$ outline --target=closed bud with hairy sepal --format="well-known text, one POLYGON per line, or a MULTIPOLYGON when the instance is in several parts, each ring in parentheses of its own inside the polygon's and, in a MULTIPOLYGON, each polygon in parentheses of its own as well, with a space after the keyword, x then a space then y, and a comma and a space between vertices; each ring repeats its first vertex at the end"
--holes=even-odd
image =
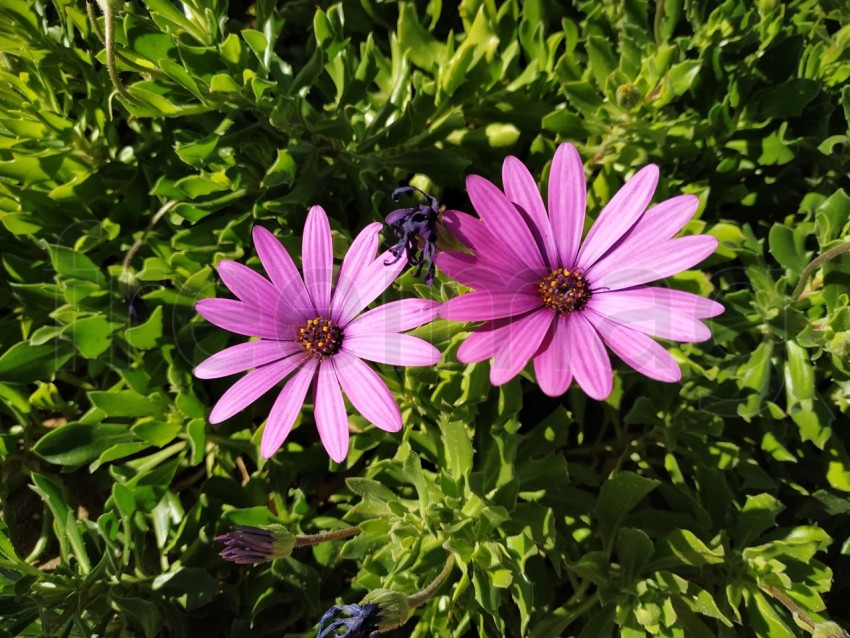
POLYGON ((224 543, 225 547, 219 554, 225 559, 240 564, 255 564, 290 556, 295 545, 296 537, 288 529, 279 524, 271 524, 258 527, 243 526, 239 525, 235 526, 226 534, 216 537, 216 541, 224 543))
POLYGON ((359 604, 377 604, 379 609, 377 627, 380 632, 385 632, 402 626, 408 619, 412 610, 407 596, 401 592, 385 589, 377 589, 368 593, 359 604))
POLYGON ((837 624, 833 622, 825 622, 816 625, 812 634, 812 638, 850 638, 850 634, 837 624))

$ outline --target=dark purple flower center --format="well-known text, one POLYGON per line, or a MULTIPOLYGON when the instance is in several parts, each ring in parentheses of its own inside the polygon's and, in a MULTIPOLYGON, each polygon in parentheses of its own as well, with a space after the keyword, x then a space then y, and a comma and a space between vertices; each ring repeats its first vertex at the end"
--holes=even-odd
POLYGON ((541 280, 538 286, 538 291, 543 304, 561 314, 582 310, 592 295, 592 293, 587 280, 583 274, 575 270, 570 270, 563 268, 559 268, 541 280))
POLYGON ((314 358, 321 360, 331 357, 339 351, 342 343, 343 333, 342 329, 326 319, 316 318, 307 321, 306 326, 300 328, 296 337, 296 341, 305 353, 314 358))

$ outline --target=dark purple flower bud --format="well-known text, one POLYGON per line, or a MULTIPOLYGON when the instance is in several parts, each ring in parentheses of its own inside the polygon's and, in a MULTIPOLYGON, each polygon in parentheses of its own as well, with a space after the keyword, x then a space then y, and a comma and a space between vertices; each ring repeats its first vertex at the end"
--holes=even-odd
POLYGON ((405 255, 409 266, 418 266, 414 276, 421 276, 424 268, 423 281, 428 285, 433 285, 435 267, 433 261, 436 254, 437 228, 438 218, 441 208, 440 202, 434 197, 413 186, 396 188, 391 195, 394 201, 398 201, 401 195, 418 191, 426 201, 410 208, 404 208, 393 211, 385 218, 385 223, 393 229, 398 241, 390 250, 396 260, 387 263, 395 263, 405 255))
POLYGON ((220 556, 226 560, 241 564, 254 564, 269 561, 290 555, 295 544, 295 536, 281 525, 274 524, 260 527, 254 527, 238 525, 232 527, 228 533, 218 536, 214 539, 225 544, 225 548, 220 552, 220 556))
POLYGON ((379 605, 372 603, 363 604, 337 605, 330 608, 321 618, 318 627, 318 638, 370 638, 378 635, 379 605), (342 629, 344 633, 337 633, 342 629))

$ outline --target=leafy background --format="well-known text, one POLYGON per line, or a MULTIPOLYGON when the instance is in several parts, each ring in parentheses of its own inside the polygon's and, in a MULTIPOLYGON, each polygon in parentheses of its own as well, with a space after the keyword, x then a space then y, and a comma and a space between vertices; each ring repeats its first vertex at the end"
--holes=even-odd
MULTIPOLYGON (((811 632, 780 601, 791 601, 811 619, 850 623, 850 421, 850 257, 822 264, 802 291, 793 291, 810 260, 849 239, 850 8, 839 0, 656 0, 401 1, 141 0, 115 4, 115 62, 132 100, 116 94, 82 0, 4 0, 0 5, 0 461, 0 636, 311 636, 322 612, 336 601, 356 602, 370 589, 387 586, 411 594, 435 577, 450 550, 458 563, 445 587, 396 635, 429 636, 652 636, 791 637, 811 632), (410 180, 455 208, 470 210, 462 179, 472 171, 498 181, 503 156, 515 153, 545 182, 549 159, 560 140, 574 142, 585 160, 593 216, 634 170, 651 161, 662 168, 657 200, 687 191, 700 196, 701 212, 685 231, 717 235, 722 245, 698 270, 673 277, 669 285, 715 298, 728 309, 713 322, 711 342, 668 346, 684 370, 681 384, 658 384, 619 366, 611 398, 598 404, 574 388, 560 399, 545 398, 527 375, 495 390, 487 381, 487 364, 461 366, 454 357, 465 328, 440 322, 421 332, 447 353, 436 369, 381 369, 402 405, 406 426, 400 435, 386 435, 352 415, 353 447, 344 466, 329 466, 307 410, 281 453, 263 463, 256 446, 270 397, 216 428, 204 418, 229 381, 199 381, 190 374, 197 361, 236 340, 195 316, 194 301, 221 293, 213 268, 222 257, 259 265, 248 238, 255 223, 272 229, 297 256, 306 208, 321 203, 331 215, 338 257, 359 229, 395 208, 388 193, 410 180), (306 533, 361 523, 359 538, 299 550, 291 557, 246 570, 219 559, 213 537, 233 523, 260 524, 275 520, 306 533)), ((449 297, 459 292, 448 280, 429 290, 408 275, 389 294, 449 297)))

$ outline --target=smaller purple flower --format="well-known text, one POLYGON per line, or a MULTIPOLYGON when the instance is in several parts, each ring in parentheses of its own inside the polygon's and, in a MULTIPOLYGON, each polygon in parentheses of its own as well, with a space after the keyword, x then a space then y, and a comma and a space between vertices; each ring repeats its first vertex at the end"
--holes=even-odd
POLYGON ((436 254, 437 226, 441 205, 436 198, 412 186, 396 188, 391 194, 393 201, 398 201, 401 195, 416 192, 420 193, 426 201, 413 207, 398 209, 387 215, 385 222, 393 231, 399 241, 389 250, 395 259, 386 265, 395 264, 405 255, 409 266, 418 266, 414 276, 419 277, 424 269, 423 281, 428 285, 433 285, 435 272, 434 259, 436 254))
POLYGON ((255 564, 289 556, 295 544, 295 536, 281 525, 269 525, 257 527, 234 525, 228 533, 216 537, 215 541, 225 543, 225 548, 220 552, 220 556, 226 560, 240 564, 255 564))
POLYGON ((318 638, 370 638, 378 635, 379 605, 374 603, 366 603, 367 604, 334 605, 321 618, 318 627, 318 638), (337 633, 342 629, 345 633, 337 633), (325 626, 326 621, 330 623, 325 626))

